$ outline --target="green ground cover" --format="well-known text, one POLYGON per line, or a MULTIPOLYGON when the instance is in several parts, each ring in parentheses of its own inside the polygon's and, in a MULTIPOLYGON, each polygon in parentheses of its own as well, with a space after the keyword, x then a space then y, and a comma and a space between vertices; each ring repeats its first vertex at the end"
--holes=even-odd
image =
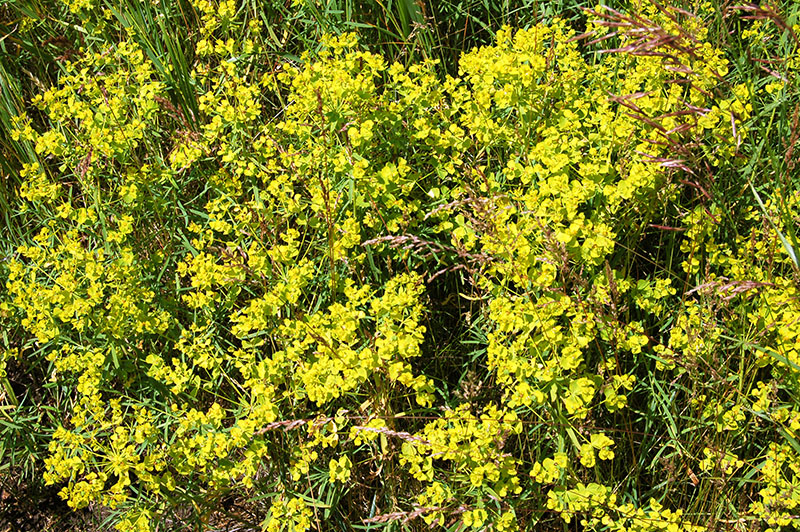
POLYGON ((0 530, 234 531, 422 530, 773 531, 800 528, 800 270, 798 263, 800 97, 800 7, 793 1, 764 5, 724 2, 452 1, 255 1, 10 0, 0 10, 0 530))

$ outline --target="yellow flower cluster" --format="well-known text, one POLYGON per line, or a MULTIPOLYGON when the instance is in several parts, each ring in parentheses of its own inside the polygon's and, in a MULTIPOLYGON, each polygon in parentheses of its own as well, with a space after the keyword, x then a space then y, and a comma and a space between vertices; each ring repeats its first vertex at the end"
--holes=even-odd
MULTIPOLYGON (((323 529, 333 501, 352 484, 402 479, 403 493, 381 502, 434 526, 458 521, 463 529, 508 531, 534 527, 543 507, 590 530, 700 532, 699 521, 678 507, 692 495, 640 500, 640 493, 620 493, 620 457, 631 459, 639 407, 656 404, 669 423, 669 445, 708 482, 740 474, 758 485, 746 510, 772 527, 788 526, 800 502, 800 457, 797 452, 800 339, 796 253, 789 238, 800 207, 800 195, 759 198, 742 227, 724 228, 722 211, 703 194, 687 201, 687 189, 704 190, 702 183, 681 183, 675 169, 699 156, 711 166, 736 168, 758 98, 779 98, 784 86, 753 87, 724 82, 729 68, 723 50, 709 42, 703 18, 716 14, 708 2, 699 7, 699 16, 649 5, 639 12, 664 39, 646 50, 637 30, 622 24, 614 37, 598 22, 586 29, 640 53, 588 55, 571 24, 559 19, 524 30, 500 29, 494 43, 461 55, 458 77, 441 77, 435 60, 401 66, 360 48, 355 33, 323 37, 319 52, 267 69, 256 38, 261 23, 245 21, 235 0, 191 2, 202 26, 189 76, 197 98, 196 117, 171 103, 169 85, 139 45, 128 39, 69 62, 57 86, 33 99, 49 121, 41 133, 25 115, 14 120, 14 140, 29 145, 40 161, 23 166, 19 210, 41 227, 2 264, 6 290, 0 297, 0 324, 13 323, 25 338, 13 356, 43 356, 55 381, 72 392, 68 411, 51 436, 45 478, 74 509, 97 503, 116 510, 119 531, 152 531, 166 505, 238 494, 274 493, 263 529, 272 532, 323 529), (437 282, 470 279, 477 311, 459 315, 480 340, 481 382, 469 400, 454 400, 432 309, 437 282), (760 456, 749 456, 745 433, 749 422, 771 426, 774 441, 760 456), (673 426, 688 420, 706 428, 705 440, 685 446, 673 426), (654 374, 669 377, 689 406, 678 416, 654 374), (660 230, 678 230, 668 251, 661 250, 660 230), (246 27, 254 39, 235 40, 231 29, 246 27)), ((70 10, 91 9, 91 2, 69 2, 70 10)))

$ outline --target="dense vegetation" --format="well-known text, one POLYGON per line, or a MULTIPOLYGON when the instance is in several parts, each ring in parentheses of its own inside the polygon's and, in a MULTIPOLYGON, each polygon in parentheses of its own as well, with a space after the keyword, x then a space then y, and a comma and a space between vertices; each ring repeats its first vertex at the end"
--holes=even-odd
POLYGON ((499 2, 152 0, 10 0, 0 10, 0 528, 137 532, 173 530, 566 530, 637 531, 787 530, 800 527, 800 274, 798 265, 800 94, 800 8, 792 1, 772 5, 636 0, 599 5, 573 0, 499 2))

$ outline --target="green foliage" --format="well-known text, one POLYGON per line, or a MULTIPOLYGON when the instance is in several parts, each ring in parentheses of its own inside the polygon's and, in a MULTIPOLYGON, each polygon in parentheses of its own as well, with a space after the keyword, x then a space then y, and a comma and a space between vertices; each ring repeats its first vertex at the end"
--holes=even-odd
POLYGON ((99 526, 131 531, 238 526, 264 531, 349 529, 554 530, 775 530, 796 528, 800 481, 800 349, 797 244, 798 37, 797 12, 769 7, 630 2, 623 10, 565 2, 523 4, 464 2, 120 2, 73 0, 51 4, 16 2, 1 7, 6 34, 0 80, 3 235, 0 239, 0 468, 14 481, 53 485, 71 508, 95 511, 99 526))

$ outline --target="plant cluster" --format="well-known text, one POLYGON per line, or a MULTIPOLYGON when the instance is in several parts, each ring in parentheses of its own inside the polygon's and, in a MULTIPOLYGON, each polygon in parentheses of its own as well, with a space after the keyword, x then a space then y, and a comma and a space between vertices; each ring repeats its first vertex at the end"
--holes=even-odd
MULTIPOLYGON (((197 30, 190 61, 174 62, 141 34, 142 19, 98 1, 79 0, 63 7, 87 22, 87 43, 64 59, 58 79, 3 119, 13 143, 19 186, 5 198, 11 230, 2 247, 0 307, 3 459, 11 472, 23 456, 73 509, 91 508, 121 532, 162 530, 187 519, 203 531, 234 521, 269 532, 363 528, 476 530, 567 529, 630 531, 782 530, 800 525, 800 310, 796 226, 800 210, 793 146, 798 139, 799 30, 771 7, 750 5, 725 11, 709 1, 682 7, 642 2, 622 11, 599 5, 586 11, 583 28, 557 16, 524 29, 499 28, 492 43, 462 53, 454 70, 434 56, 403 62, 374 52, 353 32, 322 34, 319 49, 274 62, 267 45, 270 28, 235 0, 191 0, 197 30), (34 443, 20 444, 30 405, 50 411, 34 443), (36 394, 23 392, 17 375, 26 370, 39 380, 36 394), (724 44, 720 27, 744 30, 724 44)), ((311 2, 293 2, 293 10, 313 9, 311 2)))

